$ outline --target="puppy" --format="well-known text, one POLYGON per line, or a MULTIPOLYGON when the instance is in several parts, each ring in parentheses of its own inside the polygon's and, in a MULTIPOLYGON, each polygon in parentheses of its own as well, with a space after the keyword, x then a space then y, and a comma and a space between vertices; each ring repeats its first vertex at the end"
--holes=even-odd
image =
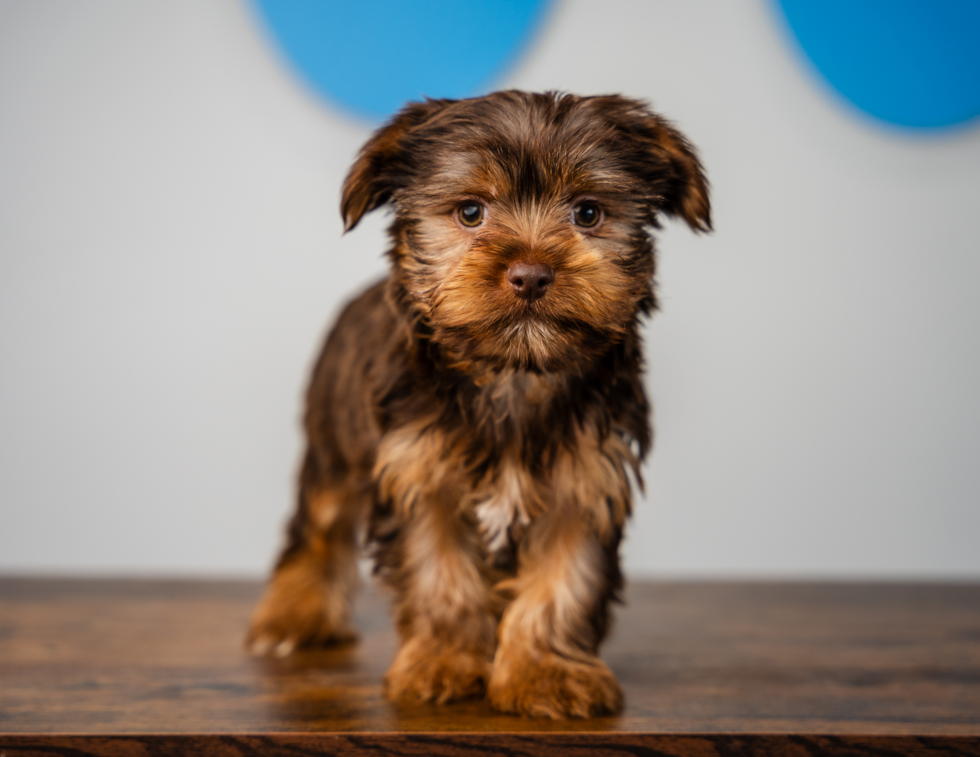
POLYGON ((358 573, 355 556, 363 533, 374 554, 376 573, 394 590, 400 646, 384 681, 390 698, 441 702, 483 694, 498 711, 556 718, 595 716, 620 710, 624 699, 616 679, 596 653, 609 625, 609 606, 622 586, 617 547, 631 508, 631 474, 640 485, 639 466, 652 441, 643 383, 639 319, 655 310, 653 244, 649 234, 661 215, 681 217, 697 232, 711 229, 707 181, 695 152, 680 133, 640 102, 619 96, 586 97, 506 91, 479 98, 411 103, 366 142, 344 183, 341 209, 347 231, 371 210, 391 205, 391 274, 347 305, 320 354, 307 395, 305 425, 308 443, 299 478, 299 500, 284 549, 247 633, 252 651, 286 654, 297 647, 352 639, 350 604, 358 573))

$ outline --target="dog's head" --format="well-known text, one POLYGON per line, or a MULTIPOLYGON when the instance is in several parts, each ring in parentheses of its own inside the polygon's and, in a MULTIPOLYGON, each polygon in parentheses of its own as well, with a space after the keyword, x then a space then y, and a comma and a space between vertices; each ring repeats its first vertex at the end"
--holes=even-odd
POLYGON ((394 208, 394 279, 403 289, 402 297, 431 330, 432 338, 458 366, 559 370, 593 359, 635 327, 638 316, 653 307, 654 254, 649 232, 661 214, 681 217, 697 232, 711 229, 707 181, 693 149, 679 132, 640 102, 619 96, 583 97, 508 91, 468 100, 435 100, 410 104, 366 143, 343 185, 342 212, 347 230, 352 229, 364 214, 390 202, 394 208))

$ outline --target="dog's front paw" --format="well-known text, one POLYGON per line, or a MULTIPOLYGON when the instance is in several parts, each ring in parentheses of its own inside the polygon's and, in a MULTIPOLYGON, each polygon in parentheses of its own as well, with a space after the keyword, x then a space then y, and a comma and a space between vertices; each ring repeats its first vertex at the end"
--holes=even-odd
POLYGON ((500 711, 534 717, 545 717, 554 719, 595 717, 619 712, 623 706, 623 694, 618 682, 607 666, 596 658, 586 662, 568 659, 552 653, 498 659, 495 663, 487 694, 490 705, 500 711))
POLYGON ((448 643, 432 639, 411 638, 402 645, 385 678, 385 694, 392 699, 399 700, 436 702, 441 704, 458 699, 483 696, 491 668, 491 653, 457 648, 448 643))
POLYGON ((352 641, 356 639, 356 634, 349 626, 349 600, 345 586, 326 584, 320 573, 304 562, 297 562, 282 567, 276 572, 254 612, 246 638, 246 649, 254 655, 274 654, 281 657, 288 656, 297 648, 352 641))

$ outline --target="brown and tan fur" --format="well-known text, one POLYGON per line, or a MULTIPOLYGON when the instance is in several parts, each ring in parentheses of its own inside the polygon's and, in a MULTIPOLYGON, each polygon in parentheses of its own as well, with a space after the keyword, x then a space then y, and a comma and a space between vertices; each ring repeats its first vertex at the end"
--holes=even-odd
POLYGON ((366 213, 389 203, 393 209, 391 275, 354 300, 341 315, 317 362, 307 397, 305 423, 308 445, 300 476, 299 507, 289 527, 288 542, 248 631, 251 649, 286 654, 296 647, 350 639, 350 597, 356 582, 357 542, 365 532, 381 577, 395 592, 400 647, 384 681, 389 697, 441 702, 485 694, 494 708, 530 716, 588 717, 621 709, 620 685, 596 654, 609 624, 608 606, 622 586, 617 547, 631 508, 631 481, 650 444, 649 409, 643 388, 639 319, 654 309, 655 256, 649 232, 661 214, 683 218, 696 231, 711 229, 707 182, 693 149, 672 126, 639 102, 618 96, 587 97, 510 91, 470 100, 411 103, 365 145, 345 182, 341 209, 348 230, 366 213), (548 272, 525 285, 520 271, 548 272))

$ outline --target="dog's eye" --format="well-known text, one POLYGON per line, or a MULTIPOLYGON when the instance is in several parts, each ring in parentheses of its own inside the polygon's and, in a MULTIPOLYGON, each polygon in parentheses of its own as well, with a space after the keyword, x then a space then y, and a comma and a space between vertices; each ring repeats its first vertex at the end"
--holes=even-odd
POLYGON ((597 224, 601 217, 601 211, 598 205, 593 202, 581 202, 574 207, 572 215, 574 223, 581 227, 588 228, 593 227, 597 224))
POLYGON ((484 216, 484 206, 475 202, 467 202, 460 206, 457 212, 460 222, 467 227, 474 227, 478 226, 482 223, 484 216))

